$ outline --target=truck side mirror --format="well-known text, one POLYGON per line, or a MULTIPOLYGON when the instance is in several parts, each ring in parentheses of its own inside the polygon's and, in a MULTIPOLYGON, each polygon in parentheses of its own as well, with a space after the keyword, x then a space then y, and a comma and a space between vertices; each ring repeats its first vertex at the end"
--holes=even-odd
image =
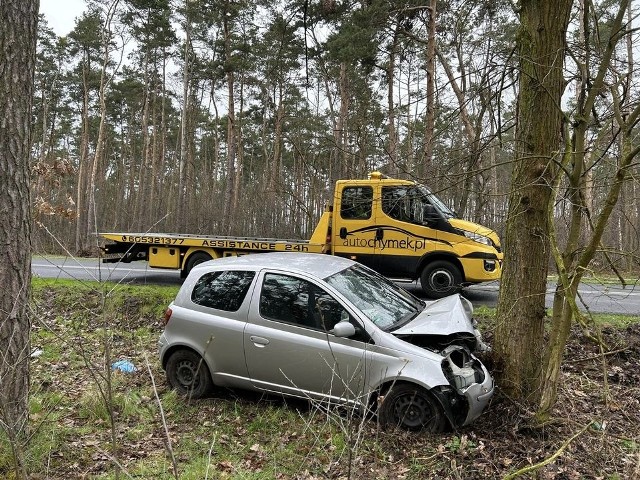
POLYGON ((426 223, 431 223, 435 222, 440 218, 437 211, 433 205, 429 204, 425 204, 424 206, 423 213, 423 218, 426 223))

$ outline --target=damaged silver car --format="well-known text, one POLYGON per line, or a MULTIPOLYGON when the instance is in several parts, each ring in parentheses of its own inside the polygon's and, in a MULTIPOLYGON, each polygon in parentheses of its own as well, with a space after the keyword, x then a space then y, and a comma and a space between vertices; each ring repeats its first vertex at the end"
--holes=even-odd
POLYGON ((382 425, 435 432, 468 424, 480 415, 493 394, 494 384, 489 372, 473 352, 486 348, 473 322, 471 303, 458 295, 427 303, 371 270, 351 260, 324 255, 288 253, 270 253, 218 259, 201 264, 192 270, 165 315, 165 329, 159 340, 160 357, 169 384, 182 394, 197 398, 207 395, 214 386, 242 388, 295 396, 326 404, 350 405, 363 412, 374 411, 382 425))

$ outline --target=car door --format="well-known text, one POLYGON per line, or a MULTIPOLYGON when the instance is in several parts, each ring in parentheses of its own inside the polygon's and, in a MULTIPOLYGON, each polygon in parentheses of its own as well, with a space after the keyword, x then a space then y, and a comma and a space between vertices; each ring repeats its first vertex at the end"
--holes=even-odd
POLYGON ((376 270, 389 277, 404 278, 414 278, 419 274, 418 265, 423 255, 436 249, 438 244, 437 231, 432 228, 424 217, 425 200, 417 188, 407 185, 388 185, 381 188, 381 209, 376 210, 377 215, 376 222, 383 227, 383 238, 378 244, 379 261, 376 270))
POLYGON ((317 285, 307 279, 292 275, 275 272, 264 272, 258 280, 261 284, 260 295, 254 295, 245 332, 244 345, 247 367, 251 381, 256 388, 310 398, 330 398, 342 402, 355 400, 368 390, 365 365, 367 356, 366 335, 360 328, 353 338, 339 338, 329 332, 338 321, 355 321, 341 303, 317 285))

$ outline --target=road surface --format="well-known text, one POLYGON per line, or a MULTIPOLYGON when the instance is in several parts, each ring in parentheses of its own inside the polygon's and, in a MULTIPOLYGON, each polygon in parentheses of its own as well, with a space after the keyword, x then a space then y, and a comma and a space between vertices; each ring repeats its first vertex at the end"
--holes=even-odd
MULTIPOLYGON (((84 280, 97 280, 141 284, 180 285, 181 281, 178 270, 149 269, 146 262, 136 262, 128 264, 104 264, 95 259, 63 257, 46 257, 34 256, 32 263, 32 271, 34 276, 49 278, 58 278, 84 280)), ((592 313, 612 313, 634 315, 640 315, 640 282, 623 288, 619 285, 584 284, 580 285, 579 294, 592 313)), ((482 305, 496 307, 499 286, 497 281, 465 288, 463 294, 476 306, 482 305)), ((402 283, 400 284, 416 295, 423 297, 420 287, 415 283, 402 283)), ((547 290, 546 301, 547 308, 551 306, 554 285, 550 283, 547 290)))

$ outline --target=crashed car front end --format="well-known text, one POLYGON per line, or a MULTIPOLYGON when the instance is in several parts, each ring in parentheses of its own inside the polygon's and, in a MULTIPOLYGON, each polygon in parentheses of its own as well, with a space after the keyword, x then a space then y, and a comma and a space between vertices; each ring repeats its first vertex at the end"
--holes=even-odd
POLYGON ((493 378, 483 364, 472 352, 487 352, 489 348, 484 342, 472 316, 473 308, 468 300, 458 295, 454 295, 427 304, 422 313, 412 321, 393 331, 394 335, 406 342, 442 356, 441 367, 448 384, 435 387, 431 390, 438 398, 452 426, 456 428, 469 424, 479 416, 486 407, 493 395, 495 386, 493 378))

